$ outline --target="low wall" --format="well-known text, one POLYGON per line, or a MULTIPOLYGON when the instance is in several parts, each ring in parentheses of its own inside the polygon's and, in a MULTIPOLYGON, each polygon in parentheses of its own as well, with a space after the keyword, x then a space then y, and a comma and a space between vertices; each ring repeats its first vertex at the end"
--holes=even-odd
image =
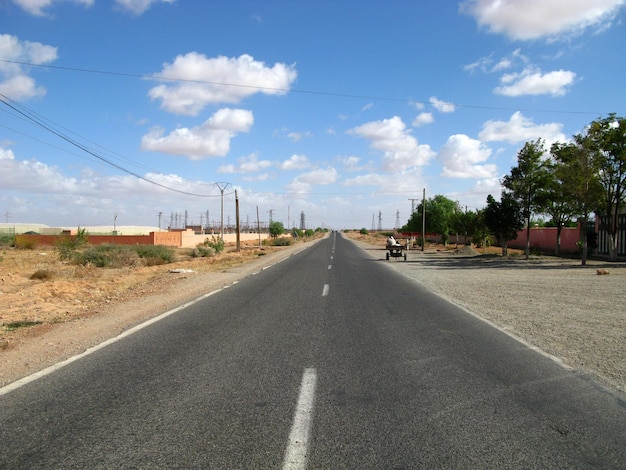
MULTIPOLYGON (((530 228, 530 248, 536 250, 548 253, 554 253, 556 248, 557 238, 557 227, 543 227, 541 228, 530 228)), ((563 227, 561 231, 560 253, 577 253, 579 250, 578 246, 579 236, 579 228, 563 227)), ((524 230, 518 232, 517 238, 508 242, 507 246, 511 248, 526 249, 526 236, 527 232, 525 228, 524 230)))

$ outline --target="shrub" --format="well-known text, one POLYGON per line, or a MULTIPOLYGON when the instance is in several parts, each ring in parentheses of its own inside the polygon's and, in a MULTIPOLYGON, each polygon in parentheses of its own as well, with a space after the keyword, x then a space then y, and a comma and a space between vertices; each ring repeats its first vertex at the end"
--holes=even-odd
POLYGON ((363 235, 365 235, 369 234, 369 231, 365 228, 361 228, 359 233, 363 235))
POLYGON ((175 250, 171 247, 160 245, 138 245, 133 247, 133 249, 138 256, 146 261, 146 264, 150 266, 155 265, 170 263, 175 260, 175 250))
POLYGON ((215 249, 211 247, 205 246, 201 244, 191 251, 190 256, 195 258, 198 257, 210 257, 215 255, 215 249))
POLYGON ((20 249, 28 249, 32 250, 37 246, 38 242, 36 238, 20 235, 15 235, 14 240, 14 247, 20 249))
POLYGON ((219 253, 223 251, 225 246, 225 243, 223 239, 214 235, 210 238, 212 239, 206 238, 203 244, 204 247, 211 248, 213 249, 215 253, 219 253))
POLYGON ((291 238, 279 237, 281 238, 276 238, 271 241, 272 246, 288 246, 292 245, 292 240, 291 238))
POLYGON ((78 228, 77 236, 70 236, 66 235, 59 238, 55 244, 55 247, 59 254, 59 259, 66 261, 74 261, 78 253, 78 250, 88 243, 88 239, 85 229, 78 228))

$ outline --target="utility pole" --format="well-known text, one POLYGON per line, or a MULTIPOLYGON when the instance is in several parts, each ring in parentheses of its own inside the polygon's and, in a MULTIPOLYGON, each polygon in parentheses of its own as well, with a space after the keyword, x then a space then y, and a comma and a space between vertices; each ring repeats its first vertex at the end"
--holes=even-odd
POLYGON ((416 202, 420 200, 419 199, 413 198, 409 198, 409 199, 411 202, 411 214, 413 214, 415 212, 416 208, 416 202))
POLYGON ((383 212, 379 211, 378 222, 378 231, 382 231, 382 213, 383 212))
POLYGON ((164 213, 160 212, 158 214, 158 218, 159 222, 158 223, 159 231, 161 231, 161 224, 162 214, 164 213))
POLYGON ((239 213, 239 201, 237 193, 237 190, 235 190, 235 197, 236 219, 236 252, 240 252, 240 232, 239 213))
POLYGON ((425 247, 425 236, 426 232, 425 231, 425 223, 426 219, 425 212, 425 201, 426 201, 425 197, 426 193, 424 187, 423 191, 422 206, 422 250, 424 253, 425 247))
POLYGON ((396 220, 394 229, 395 229, 399 228, 400 224, 400 212, 401 211, 397 210, 396 215, 396 220))

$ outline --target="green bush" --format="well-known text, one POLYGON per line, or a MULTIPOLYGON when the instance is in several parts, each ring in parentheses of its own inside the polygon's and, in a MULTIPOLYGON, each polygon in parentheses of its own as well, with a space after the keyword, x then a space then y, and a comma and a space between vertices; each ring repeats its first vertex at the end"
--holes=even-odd
POLYGON ((206 238, 203 244, 204 247, 213 249, 215 253, 219 253, 223 251, 225 246, 225 243, 223 239, 214 235, 210 238, 212 239, 206 238))
POLYGON ((20 321, 16 321, 5 324, 4 325, 4 329, 9 332, 15 330, 19 328, 29 327, 41 324, 43 322, 39 321, 35 321, 21 320, 20 321))
POLYGON ((216 253, 214 248, 202 245, 198 245, 195 249, 191 250, 190 256, 194 258, 199 257, 211 257, 215 255, 216 253))
POLYGON ((151 265, 166 264, 175 261, 175 250, 171 247, 160 245, 137 245, 132 248, 139 257, 145 260, 147 265, 151 265))
POLYGON ((291 238, 282 237, 278 238, 272 239, 271 244, 273 246, 288 246, 292 245, 293 240, 291 238))
POLYGON ((88 239, 85 229, 78 228, 77 236, 70 236, 66 235, 59 238, 55 244, 55 247, 59 254, 59 258, 63 261, 70 261, 75 262, 75 257, 79 254, 78 250, 88 243, 88 239))
POLYGON ((365 228, 361 228, 359 233, 363 235, 365 235, 369 234, 369 231, 365 228))

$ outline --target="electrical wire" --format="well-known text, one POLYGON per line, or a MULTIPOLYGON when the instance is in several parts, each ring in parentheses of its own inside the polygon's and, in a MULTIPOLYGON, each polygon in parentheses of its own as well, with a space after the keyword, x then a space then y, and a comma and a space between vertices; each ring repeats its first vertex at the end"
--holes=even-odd
MULTIPOLYGON (((345 93, 317 91, 313 90, 283 88, 210 81, 193 79, 162 77, 151 75, 138 74, 73 67, 36 64, 25 62, 0 59, 0 62, 18 65, 66 71, 145 79, 164 81, 205 84, 209 85, 235 87, 286 93, 293 93, 343 98, 360 99, 393 102, 406 102, 411 100, 403 98, 385 97, 369 95, 357 95, 345 93)), ((503 107, 453 103, 449 104, 459 108, 510 111, 535 112, 548 113, 592 115, 597 116, 605 113, 600 112, 565 110, 561 110, 522 108, 503 107)))
MULTIPOLYGON (((151 184, 167 190, 195 197, 212 198, 222 197, 218 195, 199 194, 185 191, 170 187, 145 177, 128 169, 120 164, 114 162, 70 137, 46 122, 52 122, 46 119, 22 106, 18 105, 0 92, 0 101, 5 105, 27 121, 55 135, 68 143, 103 162, 121 171, 151 184)), ((231 195, 234 191, 226 194, 231 195)))

